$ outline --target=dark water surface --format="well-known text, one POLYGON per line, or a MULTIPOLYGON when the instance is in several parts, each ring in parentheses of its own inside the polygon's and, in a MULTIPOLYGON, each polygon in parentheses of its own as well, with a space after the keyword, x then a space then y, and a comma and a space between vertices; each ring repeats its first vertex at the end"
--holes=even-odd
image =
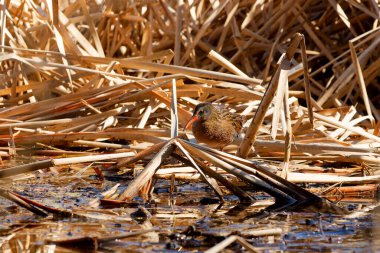
MULTIPOLYGON (((376 239, 380 229, 380 213, 376 207, 376 199, 366 199, 341 203, 353 212, 349 215, 339 215, 299 212, 261 213, 262 210, 274 201, 262 193, 253 193, 259 201, 244 209, 237 208, 237 197, 230 195, 225 196, 226 204, 220 207, 213 192, 203 183, 194 183, 176 182, 176 192, 169 193, 169 180, 158 180, 151 202, 143 204, 141 199, 136 199, 136 203, 141 202, 141 206, 95 206, 102 197, 101 193, 113 186, 117 183, 105 180, 102 184, 94 175, 55 174, 47 173, 40 176, 13 182, 8 180, 3 185, 31 199, 52 207, 70 210, 92 216, 92 218, 39 217, 7 200, 0 198, 0 252, 92 252, 91 243, 72 243, 65 247, 49 244, 48 240, 68 240, 86 237, 99 238, 145 229, 155 229, 157 231, 97 244, 99 252, 112 252, 116 251, 129 252, 203 252, 231 235, 240 235, 260 252, 380 252, 380 244, 376 239)), ((233 244, 223 252, 245 252, 244 248, 237 244, 233 244)), ((122 186, 128 183, 118 181, 122 186)))

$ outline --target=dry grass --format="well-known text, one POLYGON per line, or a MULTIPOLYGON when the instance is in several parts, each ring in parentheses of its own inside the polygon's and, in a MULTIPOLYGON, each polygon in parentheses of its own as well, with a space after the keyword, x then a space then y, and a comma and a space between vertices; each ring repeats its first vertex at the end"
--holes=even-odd
MULTIPOLYGON (((293 182, 371 182, 378 180, 378 176, 348 180, 352 173, 318 179, 310 172, 301 176, 295 172, 299 166, 323 168, 327 163, 339 170, 343 165, 358 169, 356 175, 365 176, 377 170, 380 164, 379 109, 380 40, 379 7, 376 1, 360 2, 354 0, 338 2, 331 0, 327 2, 294 0, 290 1, 151 1, 83 1, 44 1, 12 0, 3 5, 1 11, 1 52, 0 56, 1 80, 0 142, 2 159, 11 159, 21 152, 36 152, 36 144, 40 151, 54 151, 52 158, 57 155, 71 155, 70 151, 79 149, 94 154, 104 153, 106 147, 115 152, 139 151, 178 134, 178 122, 180 130, 192 114, 192 109, 200 100, 225 105, 230 110, 247 116, 248 120, 244 127, 245 138, 225 149, 229 152, 253 160, 259 160, 293 182), (273 163, 268 160, 275 160, 282 163, 273 163)), ((152 160, 149 176, 162 164, 152 160)))

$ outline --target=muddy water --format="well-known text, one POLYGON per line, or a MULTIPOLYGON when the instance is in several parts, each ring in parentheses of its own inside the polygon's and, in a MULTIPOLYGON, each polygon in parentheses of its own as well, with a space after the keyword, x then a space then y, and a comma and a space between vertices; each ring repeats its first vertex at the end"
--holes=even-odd
MULTIPOLYGON (((204 251, 231 235, 240 235, 261 252, 375 252, 380 249, 380 245, 375 239, 380 227, 380 212, 367 207, 376 205, 376 199, 342 203, 354 213, 350 216, 313 213, 266 213, 261 211, 274 201, 263 193, 253 193, 259 201, 248 207, 238 208, 236 196, 226 195, 226 204, 219 206, 212 191, 204 183, 192 183, 176 182, 176 192, 170 193, 168 180, 158 180, 151 201, 140 206, 97 206, 98 200, 102 197, 101 193, 117 183, 107 180, 100 182, 92 173, 76 175, 68 171, 59 174, 47 173, 38 176, 14 182, 8 181, 2 185, 27 197, 49 206, 92 216, 88 218, 70 218, 50 216, 43 218, 37 216, 7 200, 0 198, 0 252, 77 252, 93 251, 94 242, 74 243, 63 246, 58 246, 47 241, 61 240, 62 241, 86 237, 94 239, 145 229, 155 229, 157 231, 96 244, 98 252, 111 252, 115 251, 132 252, 199 252, 204 251)), ((244 252, 244 248, 233 243, 225 252, 244 252)), ((128 180, 117 181, 122 184, 127 184, 128 180)), ((143 201, 137 198, 136 202, 143 201)))

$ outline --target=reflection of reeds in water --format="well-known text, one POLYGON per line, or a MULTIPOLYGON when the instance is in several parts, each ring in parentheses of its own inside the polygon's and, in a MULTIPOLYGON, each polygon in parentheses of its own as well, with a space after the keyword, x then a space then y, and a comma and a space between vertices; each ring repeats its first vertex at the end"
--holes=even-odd
POLYGON ((374 211, 372 217, 373 217, 372 224, 373 224, 372 231, 372 248, 373 252, 379 252, 380 250, 380 210, 379 205, 374 211))

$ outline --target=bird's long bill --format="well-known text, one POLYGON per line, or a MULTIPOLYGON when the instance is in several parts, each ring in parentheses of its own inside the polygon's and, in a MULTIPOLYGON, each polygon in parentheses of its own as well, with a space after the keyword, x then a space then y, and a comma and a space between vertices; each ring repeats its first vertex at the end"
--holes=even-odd
POLYGON ((196 121, 199 119, 198 116, 197 117, 196 115, 192 117, 188 122, 184 128, 184 130, 187 130, 188 128, 189 127, 196 121))

